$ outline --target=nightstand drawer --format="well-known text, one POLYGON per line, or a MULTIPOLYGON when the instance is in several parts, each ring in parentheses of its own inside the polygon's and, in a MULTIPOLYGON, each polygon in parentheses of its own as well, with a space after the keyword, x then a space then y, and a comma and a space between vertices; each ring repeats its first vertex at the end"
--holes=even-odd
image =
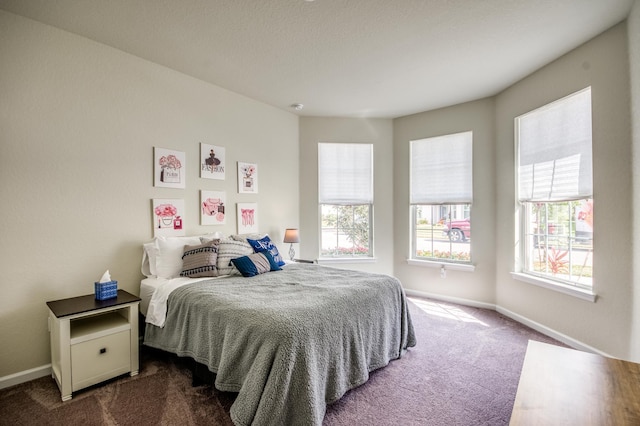
POLYGON ((98 338, 71 345, 72 378, 72 392, 114 377, 131 371, 130 356, 130 346, 131 342, 130 329, 98 338))

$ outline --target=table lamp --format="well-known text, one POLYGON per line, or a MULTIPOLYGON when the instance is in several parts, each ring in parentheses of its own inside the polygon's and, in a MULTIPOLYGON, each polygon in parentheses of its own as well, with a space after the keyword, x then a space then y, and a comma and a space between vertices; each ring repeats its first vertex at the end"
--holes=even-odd
POLYGON ((299 236, 298 229, 293 228, 290 228, 286 229, 283 242, 286 243, 290 243, 289 255, 291 260, 293 260, 295 256, 295 252, 293 247, 293 243, 299 243, 299 236))

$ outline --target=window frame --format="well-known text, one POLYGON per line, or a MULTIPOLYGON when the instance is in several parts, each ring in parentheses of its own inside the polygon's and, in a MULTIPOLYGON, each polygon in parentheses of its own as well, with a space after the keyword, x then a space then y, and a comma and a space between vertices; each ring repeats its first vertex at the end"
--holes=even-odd
MULTIPOLYGON (((529 252, 530 243, 528 239, 533 235, 529 229, 530 213, 533 204, 539 203, 547 206, 551 204, 560 204, 583 200, 589 200, 593 203, 593 191, 588 195, 581 194, 572 196, 551 198, 547 200, 527 199, 523 201, 520 175, 521 164, 521 144, 520 127, 522 118, 537 111, 543 112, 559 105, 577 95, 589 91, 589 99, 591 103, 591 88, 587 87, 529 111, 514 118, 515 174, 516 217, 517 221, 515 229, 518 235, 515 235, 516 245, 514 261, 514 270, 511 274, 514 279, 539 286, 594 302, 596 298, 594 282, 589 285, 579 282, 580 276, 575 280, 566 279, 551 272, 541 272, 532 270, 529 265, 531 257, 535 255, 534 248, 529 252)), ((561 238, 567 238, 568 256, 573 257, 573 246, 571 242, 577 238, 576 234, 571 235, 572 212, 568 211, 570 228, 567 235, 561 238)), ((548 229, 545 234, 545 252, 549 257, 548 229)), ((592 256, 595 251, 592 244, 588 254, 592 256)), ((560 161, 567 157, 558 156, 552 161, 560 161)), ((593 140, 590 138, 591 153, 593 149, 593 140)), ((593 173, 593 168, 591 163, 590 177, 593 173)), ((593 133, 591 126, 590 131, 591 138, 593 133)), ((591 267, 594 261, 591 257, 591 267)), ((547 256, 545 264, 549 261, 547 256)))
MULTIPOLYGON (((473 131, 469 130, 432 137, 411 140, 409 149, 410 165, 409 169, 410 201, 409 205, 410 229, 410 253, 407 262, 412 265, 445 268, 472 271, 476 268, 473 264, 472 243, 470 238, 468 252, 469 260, 456 260, 453 256, 453 244, 449 239, 449 258, 430 256, 418 256, 418 234, 417 211, 420 206, 431 207, 448 208, 449 219, 463 219, 467 217, 471 220, 471 214, 473 202, 473 131), (455 174, 456 189, 455 193, 448 193, 442 190, 442 185, 435 185, 433 194, 427 194, 419 189, 414 192, 414 185, 418 186, 421 182, 414 182, 414 176, 425 179, 425 175, 434 174, 433 161, 430 166, 422 160, 418 162, 417 167, 414 163, 415 159, 425 147, 417 145, 421 143, 427 144, 432 140, 440 150, 444 141, 458 143, 463 145, 464 160, 459 167, 464 167, 465 172, 455 174), (463 218, 451 218, 451 206, 461 206, 463 218), (414 152, 414 145, 418 153, 414 152)), ((435 251, 432 232, 431 253, 435 251)))
MULTIPOLYGON (((319 217, 318 226, 319 237, 318 242, 319 255, 318 260, 323 262, 340 261, 358 262, 374 260, 374 143, 350 143, 328 142, 318 142, 318 213, 319 217), (352 252, 332 256, 323 254, 323 206, 349 206, 353 207, 368 206, 368 252, 364 255, 359 255, 352 252), (364 182, 358 173, 347 173, 346 180, 353 186, 351 197, 340 188, 333 190, 329 187, 322 187, 322 145, 333 145, 336 150, 346 149, 350 146, 366 147, 371 153, 367 164, 355 162, 353 170, 368 169, 369 174, 366 180, 369 180, 369 184, 364 186, 365 194, 358 193, 364 182), (323 199, 323 194, 330 194, 324 196, 329 199, 323 199)), ((361 153, 355 152, 360 148, 356 148, 353 154, 356 160, 362 160, 361 153)), ((336 238, 338 238, 340 228, 336 222, 336 238)), ((346 159, 337 155, 337 163, 346 159)), ((330 154, 333 148, 327 148, 326 154, 330 154)), ((333 188, 339 186, 334 182, 333 188)), ((329 178, 329 183, 333 180, 329 178)))
MULTIPOLYGON (((441 210, 446 207, 447 211, 444 216, 449 216, 450 220, 462 220, 468 218, 471 222, 471 203, 464 204, 413 204, 410 209, 411 221, 411 254, 410 259, 419 262, 435 262, 439 264, 444 263, 462 265, 472 265, 471 248, 471 237, 467 243, 469 246, 468 254, 469 260, 459 260, 455 259, 453 247, 456 243, 449 238, 448 241, 449 247, 447 253, 449 253, 449 257, 441 257, 435 256, 434 236, 433 229, 434 218, 432 213, 429 220, 432 225, 432 229, 431 250, 432 256, 418 256, 418 236, 417 211, 419 207, 437 208, 441 210), (463 218, 452 218, 452 207, 460 207, 463 211, 463 218), (468 215, 464 216, 467 211, 468 215)), ((465 252, 457 252, 464 256, 465 252)), ((461 243, 465 243, 465 237, 461 243)), ((444 224, 448 222, 445 219, 444 224)))

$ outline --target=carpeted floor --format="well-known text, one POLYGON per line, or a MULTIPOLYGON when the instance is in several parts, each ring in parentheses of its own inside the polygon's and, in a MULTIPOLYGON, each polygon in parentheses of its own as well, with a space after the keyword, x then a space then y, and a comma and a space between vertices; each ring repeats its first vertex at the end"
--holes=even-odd
MULTIPOLYGON (((410 308, 418 343, 401 358, 372 373, 367 383, 349 392, 339 401, 328 407, 323 425, 508 425, 528 339, 555 344, 561 344, 493 311, 416 298, 411 298, 410 308)), ((232 425, 228 413, 236 394, 219 392, 210 386, 192 386, 190 362, 162 352, 143 347, 141 351, 141 372, 135 377, 124 376, 95 387, 74 393, 72 401, 61 402, 58 389, 52 377, 45 377, 0 391, 0 425, 232 425)))

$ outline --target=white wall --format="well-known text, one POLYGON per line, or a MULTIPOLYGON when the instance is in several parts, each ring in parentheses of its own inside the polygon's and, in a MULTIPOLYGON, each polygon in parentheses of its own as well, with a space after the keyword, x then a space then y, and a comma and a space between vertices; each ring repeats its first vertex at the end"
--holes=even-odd
POLYGON ((345 267, 373 272, 393 274, 392 260, 394 251, 393 236, 393 171, 392 120, 386 119, 300 117, 300 185, 303 189, 300 194, 301 258, 317 259, 319 255, 320 240, 318 192, 317 142, 373 143, 374 157, 374 246, 375 263, 344 263, 328 265, 336 267, 345 267))
POLYGON ((285 253, 288 247, 281 243, 285 228, 298 226, 298 117, 94 42, 0 10, 0 197, 3 214, 0 223, 0 292, 0 377, 48 364, 50 360, 46 301, 93 293, 93 283, 108 268, 121 287, 137 295, 140 279, 141 244, 152 238, 151 198, 184 198, 186 235, 213 232, 235 233, 235 202, 258 202, 260 231, 269 232, 285 253), (153 187, 153 150, 157 146, 186 152, 186 190, 153 187), (199 190, 226 190, 231 214, 225 227, 199 226, 199 190), (199 141, 226 147, 227 175, 225 182, 198 178, 199 141), (236 161, 257 162, 259 169, 259 194, 237 194, 236 161))
MULTIPOLYGON (((628 28, 631 96, 631 109, 633 165, 633 212, 640 212, 640 0, 636 0, 628 19, 628 28)), ((640 266, 633 269, 633 311, 631 337, 631 359, 640 360, 640 266)), ((640 233, 640 214, 634 214, 633 231, 636 241, 640 233)), ((633 265, 640 265, 640 248, 638 244, 633 244, 633 265)))
POLYGON ((299 226, 303 242, 296 248, 302 258, 317 258, 319 250, 317 192, 317 142, 369 142, 375 145, 375 263, 345 265, 375 272, 395 273, 408 289, 498 305, 613 355, 640 361, 640 267, 640 252, 632 243, 640 228, 640 219, 632 217, 633 207, 640 207, 640 38, 640 1, 636 1, 627 25, 617 26, 492 98, 392 120, 321 118, 295 116, 105 46, 0 10, 0 197, 5 214, 0 224, 0 268, 4 273, 0 286, 0 377, 49 363, 45 301, 92 292, 92 282, 108 267, 123 289, 138 293, 141 242, 151 239, 151 198, 183 198, 187 207, 186 224, 188 235, 212 231, 235 232, 235 219, 222 228, 199 226, 198 213, 199 190, 226 190, 230 207, 237 202, 258 201, 261 228, 280 242, 285 227, 299 226), (586 86, 593 86, 596 250, 595 281, 599 300, 594 304, 512 280, 514 196, 513 117, 586 86), (450 271, 446 279, 439 278, 437 269, 409 266, 408 140, 467 130, 474 130, 474 239, 472 246, 475 273, 450 271), (152 158, 154 145, 184 151, 187 156, 187 189, 153 188, 152 158), (197 169, 198 141, 225 146, 231 168, 225 182, 199 179, 197 169), (236 160, 258 162, 260 173, 260 194, 237 194, 234 167, 236 160), (633 232, 619 224, 634 223, 633 232))
POLYGON ((504 308, 611 355, 630 359, 630 346, 632 328, 633 276, 632 250, 633 242, 631 139, 629 70, 626 26, 623 22, 517 83, 496 97, 496 114, 497 224, 496 303, 504 308), (514 261, 514 219, 516 211, 514 180, 514 117, 579 90, 588 86, 592 86, 593 165, 594 183, 594 288, 599 298, 593 303, 515 280, 510 276, 514 261))
POLYGON ((394 256, 394 273, 407 289, 425 293, 492 304, 495 300, 495 185, 494 102, 492 98, 400 118, 394 120, 394 237, 396 249, 394 256), (471 218, 473 230, 470 242, 474 272, 448 270, 445 278, 440 278, 440 269, 420 266, 408 265, 407 260, 410 256, 410 224, 409 181, 410 141, 419 139, 469 131, 473 131, 473 201, 471 211, 471 218))
MULTIPOLYGON (((529 76, 492 98, 400 118, 394 120, 394 229, 395 249, 394 272, 407 289, 440 297, 492 304, 587 347, 625 359, 640 360, 640 309, 639 272, 633 270, 633 235, 638 235, 639 221, 633 226, 633 201, 640 208, 640 197, 632 189, 631 131, 630 104, 633 99, 634 117, 638 116, 639 87, 638 40, 638 0, 629 22, 628 39, 626 22, 618 25, 529 76), (595 225, 594 287, 599 299, 593 303, 514 280, 510 274, 514 269, 514 231, 516 214, 514 164, 514 117, 579 90, 592 85, 593 123, 595 225), (474 130, 474 197, 472 210, 473 236, 471 240, 472 262, 476 267, 475 272, 449 271, 445 279, 439 278, 439 270, 408 265, 410 243, 409 176, 409 140, 465 131, 474 130), (632 69, 633 98, 630 97, 629 61, 632 69)), ((638 181, 639 122, 636 118, 634 126, 636 185, 638 181)), ((640 255, 636 249, 635 259, 640 262, 640 255)))

